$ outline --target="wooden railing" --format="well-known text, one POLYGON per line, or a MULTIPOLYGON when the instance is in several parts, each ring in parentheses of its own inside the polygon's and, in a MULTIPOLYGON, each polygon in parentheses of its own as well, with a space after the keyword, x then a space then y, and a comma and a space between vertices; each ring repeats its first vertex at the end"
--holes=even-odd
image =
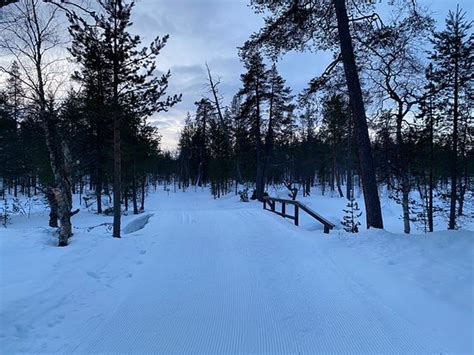
POLYGON ((302 210, 322 224, 323 224, 324 228, 324 233, 330 233, 328 232, 336 226, 334 224, 318 214, 314 211, 305 205, 298 201, 276 198, 268 197, 264 197, 263 203, 263 207, 266 211, 267 209, 285 218, 293 219, 296 226, 300 225, 299 224, 299 210, 302 210), (286 207, 288 205, 294 205, 294 215, 287 214, 286 207), (279 211, 277 210, 276 205, 277 202, 281 203, 281 210, 279 211), (267 207, 268 204, 269 209, 267 207))

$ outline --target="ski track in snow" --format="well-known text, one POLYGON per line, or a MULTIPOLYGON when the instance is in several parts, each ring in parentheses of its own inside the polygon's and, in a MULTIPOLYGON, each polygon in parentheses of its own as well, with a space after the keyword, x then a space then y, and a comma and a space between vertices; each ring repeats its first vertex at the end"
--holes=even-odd
MULTIPOLYGON (((428 328, 387 297, 382 297, 375 287, 368 287, 365 280, 335 260, 327 242, 314 243, 314 233, 295 228, 286 220, 257 208, 200 208, 183 204, 173 209, 156 211, 144 229, 138 231, 124 259, 120 254, 120 241, 114 241, 106 257, 89 270, 76 270, 64 280, 70 292, 58 299, 48 300, 49 284, 34 293, 31 320, 26 327, 17 321, 16 339, 0 333, 0 348, 7 354, 16 352, 107 353, 413 353, 468 352, 472 350, 472 328, 461 331, 462 340, 447 339, 454 334, 443 334, 435 324, 428 328), (71 304, 78 306, 75 315, 83 311, 84 317, 74 320, 69 308, 71 304), (75 275, 89 285, 74 285, 75 275), (61 333, 62 328, 76 331, 73 336, 61 333), (32 335, 44 337, 24 344, 32 335), (96 291, 100 301, 94 306, 96 291)), ((1 324, 8 326, 15 324, 15 313, 2 310, 1 324)), ((82 257, 79 248, 67 261, 72 263, 82 257)), ((17 308, 26 307, 26 300, 18 300, 17 308)), ((92 257, 101 257, 98 250, 92 257)), ((395 296, 403 299, 405 294, 395 296)))
POLYGON ((274 226, 260 212, 206 211, 202 212, 171 212, 162 214, 161 222, 155 222, 155 229, 169 232, 154 250, 150 251, 148 257, 153 266, 144 271, 128 297, 86 346, 78 346, 77 352, 103 352, 256 353, 292 353, 341 352, 375 353, 386 352, 427 352, 434 340, 419 335, 414 326, 381 305, 374 304, 363 291, 321 254, 307 256, 314 271, 309 280, 298 276, 299 260, 306 256, 296 254, 302 249, 292 246, 291 233, 281 233, 281 226, 274 226), (254 222, 259 227, 249 235, 243 225, 254 222), (175 222, 181 216, 182 223, 177 226, 175 222))

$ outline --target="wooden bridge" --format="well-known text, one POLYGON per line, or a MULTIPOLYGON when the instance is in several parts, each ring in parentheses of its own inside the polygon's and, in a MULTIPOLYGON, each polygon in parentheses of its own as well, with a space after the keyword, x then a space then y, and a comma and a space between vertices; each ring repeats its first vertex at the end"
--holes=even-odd
POLYGON ((300 209, 315 219, 319 222, 324 225, 324 233, 329 233, 329 231, 335 227, 335 225, 305 205, 300 202, 295 200, 281 199, 280 198, 264 197, 263 204, 263 208, 270 211, 275 213, 285 218, 293 219, 296 226, 300 225, 299 224, 299 211, 300 209), (288 205, 294 205, 294 215, 287 214, 286 207, 288 205), (279 212, 276 208, 276 204, 277 202, 281 203, 281 209, 279 212), (268 204, 269 210, 267 207, 268 204))

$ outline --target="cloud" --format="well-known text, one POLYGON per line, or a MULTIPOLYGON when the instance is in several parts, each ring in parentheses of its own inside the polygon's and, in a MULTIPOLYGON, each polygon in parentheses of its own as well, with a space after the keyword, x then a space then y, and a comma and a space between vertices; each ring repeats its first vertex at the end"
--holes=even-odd
POLYGON ((240 85, 239 79, 243 67, 238 58, 237 47, 242 45, 251 33, 259 29, 263 20, 249 8, 247 0, 138 0, 133 15, 133 32, 141 36, 145 45, 156 36, 170 35, 170 40, 158 58, 157 67, 162 73, 170 69, 172 74, 167 94, 183 93, 183 101, 167 112, 154 115, 151 120, 159 129, 162 136, 162 147, 170 149, 175 149, 179 132, 182 128, 187 112, 196 110, 194 103, 208 93, 205 63, 209 64, 214 76, 221 78, 220 90, 226 102, 230 101, 240 85))
MULTIPOLYGON (((169 149, 174 149, 187 112, 193 112, 195 108, 194 102, 207 94, 205 62, 209 63, 214 76, 221 79, 220 92, 224 99, 224 104, 229 103, 233 96, 240 86, 240 75, 243 71, 243 67, 239 60, 237 48, 243 44, 253 32, 257 31, 263 24, 262 16, 255 14, 249 6, 249 0, 137 0, 132 19, 134 23, 131 31, 142 36, 145 46, 157 36, 170 35, 170 40, 159 56, 157 66, 159 70, 164 72, 170 69, 172 73, 168 94, 183 93, 183 101, 167 112, 154 115, 151 120, 159 129, 162 136, 162 147, 169 149)), ((306 87, 308 81, 322 72, 331 59, 331 54, 322 52, 318 53, 289 52, 278 63, 279 71, 293 89, 293 93, 297 94, 306 87)), ((456 6, 444 0, 430 0, 429 4, 432 8, 439 23, 443 25, 448 9, 456 6)), ((461 7, 471 12, 469 0, 459 0, 461 7)))

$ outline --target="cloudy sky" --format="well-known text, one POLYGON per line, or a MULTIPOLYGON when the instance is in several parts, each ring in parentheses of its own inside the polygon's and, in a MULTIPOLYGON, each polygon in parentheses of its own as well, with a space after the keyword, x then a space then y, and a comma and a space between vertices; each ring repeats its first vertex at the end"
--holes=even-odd
MULTIPOLYGON (((240 86, 239 77, 243 70, 237 54, 237 47, 243 44, 252 32, 257 31, 263 23, 261 16, 253 13, 252 9, 248 7, 249 0, 137 0, 134 15, 134 30, 143 37, 145 44, 158 35, 170 34, 170 41, 159 57, 158 67, 161 71, 171 69, 172 75, 169 93, 183 93, 183 101, 168 112, 155 115, 152 119, 162 134, 162 145, 164 149, 174 149, 187 112, 194 113, 194 102, 207 94, 205 64, 206 60, 214 75, 221 78, 220 90, 226 104, 240 86)), ((323 53, 288 53, 279 63, 279 70, 296 94, 303 89, 309 80, 320 73, 327 63, 329 57, 323 53)), ((472 6, 468 0, 418 0, 429 4, 433 15, 441 26, 449 9, 455 8, 458 3, 472 18, 472 6)))

